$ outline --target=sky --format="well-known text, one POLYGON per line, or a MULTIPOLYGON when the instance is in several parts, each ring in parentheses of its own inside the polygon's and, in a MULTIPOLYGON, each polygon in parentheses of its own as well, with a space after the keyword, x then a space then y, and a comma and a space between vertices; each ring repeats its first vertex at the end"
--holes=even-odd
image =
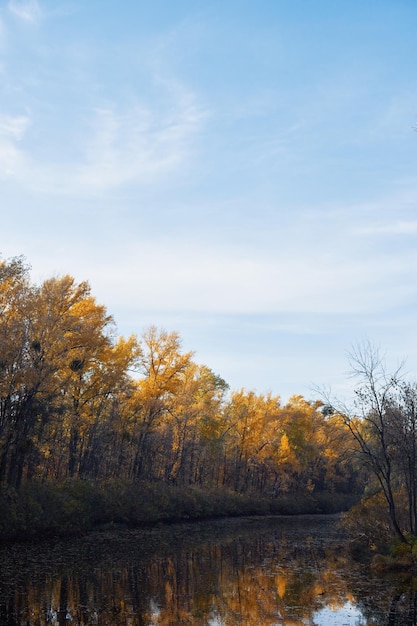
POLYGON ((365 340, 380 348, 390 369, 404 360, 407 377, 414 379, 417 371, 417 39, 417 3, 413 0, 171 0, 123 0, 0 0, 0 252, 3 259, 23 255, 31 266, 31 278, 36 284, 52 276, 72 275, 77 281, 88 280, 94 296, 114 317, 119 335, 141 334, 151 325, 180 334, 184 350, 194 350, 196 362, 207 365, 234 389, 244 388, 288 398, 296 393, 313 400, 321 388, 343 397, 352 390, 348 354, 365 340))

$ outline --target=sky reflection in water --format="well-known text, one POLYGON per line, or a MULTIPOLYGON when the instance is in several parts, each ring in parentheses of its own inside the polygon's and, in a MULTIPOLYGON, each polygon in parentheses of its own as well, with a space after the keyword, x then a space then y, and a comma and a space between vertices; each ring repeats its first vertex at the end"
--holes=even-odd
POLYGON ((328 607, 322 609, 313 614, 313 622, 314 626, 361 626, 366 624, 362 612, 355 607, 351 602, 348 602, 341 607, 335 609, 328 607))

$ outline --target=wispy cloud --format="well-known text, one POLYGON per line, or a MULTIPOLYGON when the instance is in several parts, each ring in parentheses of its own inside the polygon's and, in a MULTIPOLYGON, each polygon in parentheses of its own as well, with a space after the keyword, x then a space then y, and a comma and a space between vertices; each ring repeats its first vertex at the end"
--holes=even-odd
POLYGON ((286 250, 281 254, 259 253, 249 256, 245 250, 229 246, 228 250, 221 248, 191 245, 178 239, 173 243, 169 241, 151 243, 144 241, 132 248, 125 240, 123 249, 118 251, 118 263, 126 267, 143 268, 143 271, 128 272, 125 276, 104 258, 98 264, 99 270, 91 276, 93 283, 109 293, 107 299, 131 307, 133 293, 140 294, 141 305, 153 310, 194 311, 217 313, 271 313, 282 312, 356 314, 392 307, 392 302, 404 302, 416 291, 410 280, 410 268, 415 266, 416 259, 407 255, 395 260, 386 258, 340 259, 333 255, 318 254, 299 258, 286 250))
POLYGON ((37 0, 10 0, 8 6, 11 13, 18 18, 26 22, 32 23, 36 23, 40 21, 42 16, 41 9, 37 0))
POLYGON ((190 143, 200 127, 204 115, 190 96, 188 102, 180 101, 172 112, 165 115, 145 106, 138 105, 124 112, 118 111, 116 107, 97 109, 94 113, 94 120, 92 126, 92 135, 87 144, 85 161, 81 166, 77 177, 80 184, 88 188, 104 189, 132 182, 141 183, 153 182, 159 176, 176 169, 188 155, 190 143))
POLYGON ((21 155, 17 149, 9 142, 5 142, 0 137, 0 179, 8 178, 14 175, 19 168, 21 163, 21 155))
POLYGON ((29 124, 29 118, 26 116, 20 116, 0 115, 0 137, 9 137, 17 141, 21 140, 29 124))
MULTIPOLYGON (((165 49, 160 50, 150 36, 147 46, 143 45, 143 60, 138 68, 126 58, 124 46, 120 44, 120 62, 127 64, 126 74, 133 77, 126 84, 101 73, 106 57, 95 44, 84 45, 85 40, 76 36, 57 51, 39 33, 27 43, 33 54, 33 66, 19 64, 19 74, 12 69, 12 54, 7 60, 5 88, 0 90, 14 102, 13 94, 18 94, 19 104, 30 103, 32 118, 32 132, 20 146, 16 145, 25 132, 24 119, 17 116, 6 118, 0 116, 0 172, 14 177, 16 184, 33 192, 64 195, 90 194, 97 195, 125 185, 148 185, 181 171, 181 167, 190 163, 207 111, 200 103, 195 91, 176 78, 165 49), (82 99, 82 106, 70 106, 77 97, 82 99), (57 54, 61 65, 59 70, 54 67, 57 54), (74 49, 81 51, 74 58, 74 49), (59 83, 63 74, 67 77, 59 83)), ((54 10, 39 0, 8 0, 7 7, 10 17, 32 24, 55 15, 54 10)), ((2 36, 0 20, 0 46, 2 36)), ((23 31, 16 36, 25 36, 23 31)))
POLYGON ((417 234, 417 220, 403 221, 393 221, 388 223, 384 223, 376 224, 372 226, 366 226, 359 229, 359 233, 367 235, 366 234, 375 235, 379 234, 398 235, 413 235, 417 234))
POLYGON ((27 128, 30 122, 29 118, 25 116, 0 115, 0 178, 7 178, 15 175, 22 169, 24 157, 22 152, 16 144, 22 139, 27 128))
MULTIPOLYGON (((101 193, 126 184, 148 184, 160 181, 160 177, 176 172, 190 158, 196 138, 201 129, 206 113, 198 104, 193 94, 184 88, 181 93, 165 90, 165 105, 136 101, 134 105, 127 107, 114 102, 91 109, 89 118, 69 120, 67 131, 78 137, 76 145, 76 152, 71 160, 62 158, 62 143, 55 145, 59 159, 54 158, 53 152, 37 154, 38 146, 27 147, 21 169, 15 171, 16 181, 27 188, 44 193, 72 194, 83 193, 101 193), (81 134, 81 124, 88 129, 81 134)), ((24 131, 23 118, 5 120, 3 133, 11 139, 18 140, 20 130, 24 131)))

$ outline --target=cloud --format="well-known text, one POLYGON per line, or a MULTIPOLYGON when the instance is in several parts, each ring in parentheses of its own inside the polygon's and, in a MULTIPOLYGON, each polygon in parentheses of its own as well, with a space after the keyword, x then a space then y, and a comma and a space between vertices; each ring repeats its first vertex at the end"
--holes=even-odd
POLYGON ((0 179, 4 179, 13 176, 20 166, 21 162, 21 156, 19 152, 11 143, 5 142, 0 139, 0 179))
MULTIPOLYGON (((151 184, 165 176, 178 171, 191 155, 194 142, 202 126, 206 113, 196 102, 193 94, 183 89, 181 93, 172 90, 163 92, 160 102, 156 101, 153 105, 138 101, 129 107, 111 103, 93 108, 83 119, 71 119, 63 132, 71 134, 71 143, 77 147, 70 158, 62 148, 62 142, 66 140, 66 135, 56 140, 56 144, 49 142, 49 153, 37 154, 38 146, 34 145, 31 151, 27 143, 22 168, 15 170, 16 182, 34 192, 65 194, 99 194, 120 186, 132 184, 138 185, 151 184)), ((4 123, 9 135, 15 133, 16 140, 19 133, 19 117, 4 123)))
MULTIPOLYGON (((71 212, 60 211, 59 224, 67 222, 66 230, 61 233, 57 228, 53 239, 37 240, 33 252, 25 251, 29 259, 39 258, 39 249, 49 250, 45 260, 45 276, 52 269, 58 273, 74 273, 80 280, 87 278, 100 301, 106 302, 110 309, 163 311, 170 314, 192 312, 215 314, 275 314, 378 315, 400 309, 417 297, 417 288, 413 274, 417 261, 417 253, 412 246, 391 246, 378 235, 371 243, 368 235, 359 236, 360 220, 364 221, 363 231, 370 230, 379 204, 369 206, 366 216, 363 203, 334 211, 292 214, 292 222, 275 224, 270 216, 265 220, 258 215, 257 222, 268 224, 271 234, 251 224, 250 236, 241 236, 240 228, 248 229, 248 225, 236 212, 233 232, 229 227, 222 229, 227 219, 227 206, 215 218, 204 204, 198 206, 199 228, 193 228, 193 217, 179 216, 167 226, 158 206, 151 203, 148 209, 150 216, 145 219, 142 209, 138 208, 138 216, 119 215, 116 208, 98 217, 93 209, 84 208, 84 213, 74 214, 73 202, 71 212)), ((407 227, 416 229, 417 225, 410 221, 407 227)), ((400 223, 397 230, 405 230, 406 226, 400 223)))
POLYGON ((24 158, 22 151, 17 147, 16 143, 22 139, 30 122, 29 118, 25 116, 0 115, 0 178, 6 178, 14 176, 22 169, 24 158))
POLYGON ((10 0, 8 7, 11 13, 18 18, 26 22, 33 23, 38 23, 42 17, 42 13, 39 5, 37 0, 10 0))
POLYGON ((178 239, 174 243, 167 241, 156 243, 138 242, 135 250, 127 244, 118 253, 117 262, 102 258, 97 265, 98 269, 90 268, 91 282, 99 289, 101 298, 131 308, 135 299, 144 308, 151 310, 208 312, 213 313, 268 313, 283 312, 355 314, 390 308, 394 301, 398 306, 416 291, 410 281, 410 267, 415 267, 415 260, 407 257, 395 260, 389 258, 338 259, 334 254, 330 257, 308 254, 301 258, 290 254, 255 254, 249 257, 245 250, 230 247, 225 249, 192 245, 178 239))
MULTIPOLYGON (((47 28, 44 33, 37 32, 21 46, 15 45, 7 59, 2 95, 31 108, 32 131, 18 151, 14 142, 19 139, 18 116, 13 119, 16 127, 11 128, 11 120, 1 120, 7 126, 0 127, 1 153, 6 155, 1 161, 4 175, 5 164, 13 151, 13 167, 7 169, 7 176, 13 176, 17 185, 33 193, 65 195, 90 194, 95 196, 127 185, 147 185, 179 171, 183 165, 188 163, 207 112, 197 99, 195 92, 179 81, 171 70, 169 62, 150 37, 147 46, 139 40, 137 53, 141 59, 140 64, 127 57, 124 43, 120 41, 118 61, 123 66, 115 77, 111 71, 102 73, 109 51, 99 49, 93 38, 88 44, 76 33, 68 40, 66 31, 60 46, 56 49, 51 45, 47 28), (13 61, 18 63, 18 70, 14 70, 13 61), (18 58, 12 57, 15 50, 18 58)), ((9 0, 7 6, 10 14, 20 20, 32 24, 57 15, 56 10, 35 0, 9 0)), ((27 39, 24 30, 15 34, 27 39)), ((0 16, 0 48, 2 36, 2 25, 0 16)))
POLYGON ((26 116, 20 116, 0 115, 0 137, 10 137, 17 141, 21 140, 29 124, 29 118, 26 116))
POLYGON ((136 106, 125 112, 118 112, 115 107, 96 109, 93 124, 93 132, 87 144, 85 161, 75 177, 82 186, 94 189, 105 189, 133 182, 140 183, 150 183, 165 173, 175 170, 186 158, 190 146, 190 142, 199 129, 203 114, 191 99, 187 102, 180 102, 174 111, 168 114, 159 113, 145 106, 136 106))
POLYGON ((390 223, 364 227, 358 230, 361 234, 374 234, 403 235, 413 235, 417 234, 417 220, 405 221, 398 220, 390 223))

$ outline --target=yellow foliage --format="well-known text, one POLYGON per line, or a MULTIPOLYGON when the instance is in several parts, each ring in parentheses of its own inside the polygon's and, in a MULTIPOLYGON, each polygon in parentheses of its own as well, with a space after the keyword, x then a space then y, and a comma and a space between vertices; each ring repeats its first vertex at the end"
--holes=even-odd
POLYGON ((275 582, 279 597, 283 600, 286 591, 287 585, 287 580, 286 576, 281 574, 277 574, 275 577, 275 582))

